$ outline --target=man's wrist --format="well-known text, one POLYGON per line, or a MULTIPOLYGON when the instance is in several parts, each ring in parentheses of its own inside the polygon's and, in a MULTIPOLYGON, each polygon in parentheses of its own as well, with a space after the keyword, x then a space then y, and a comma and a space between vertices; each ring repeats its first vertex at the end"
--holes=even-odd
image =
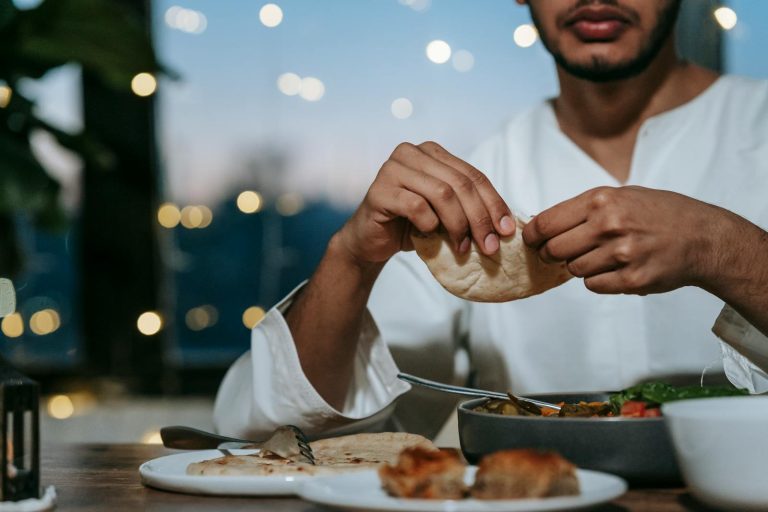
POLYGON ((728 302, 735 294, 750 293, 748 290, 753 287, 763 287, 768 276, 768 266, 764 262, 764 255, 768 249, 768 239, 765 232, 749 221, 729 211, 721 210, 726 213, 721 216, 717 225, 712 231, 711 253, 701 271, 697 285, 728 302))
POLYGON ((345 241, 343 232, 339 231, 333 235, 329 242, 326 252, 326 257, 349 271, 357 272, 363 279, 374 281, 386 262, 373 262, 364 260, 358 257, 349 247, 345 241))

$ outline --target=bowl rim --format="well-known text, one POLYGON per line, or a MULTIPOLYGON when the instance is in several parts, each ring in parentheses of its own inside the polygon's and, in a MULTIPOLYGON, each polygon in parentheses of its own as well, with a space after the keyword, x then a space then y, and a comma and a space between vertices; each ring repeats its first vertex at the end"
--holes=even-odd
MULTIPOLYGON (((496 418, 500 421, 530 421, 534 422, 547 421, 553 421, 564 424, 571 423, 622 423, 631 422, 632 424, 645 423, 656 423, 665 421, 663 416, 653 417, 642 417, 638 418, 634 417, 562 417, 556 416, 552 417, 544 416, 508 416, 472 410, 472 408, 484 401, 492 399, 480 397, 461 401, 457 406, 457 410, 459 414, 489 418, 496 418)), ((590 394, 609 394, 613 392, 569 392, 565 393, 550 393, 548 395, 553 396, 581 395, 590 394)), ((519 395, 523 398, 530 397, 542 398, 548 394, 531 394, 529 395, 519 395)))
POLYGON ((746 401, 757 401, 764 402, 768 401, 768 396, 762 395, 745 395, 741 396, 717 397, 692 398, 672 401, 662 404, 662 414, 670 418, 693 419, 706 419, 706 421, 728 419, 746 419, 745 413, 751 417, 762 419, 766 417, 765 410, 742 409, 746 401), (702 414, 703 411, 709 411, 711 406, 704 410, 700 407, 703 403, 719 405, 721 406, 726 403, 738 403, 740 406, 738 410, 727 411, 738 416, 729 416, 723 415, 724 411, 720 410, 717 415, 702 414))

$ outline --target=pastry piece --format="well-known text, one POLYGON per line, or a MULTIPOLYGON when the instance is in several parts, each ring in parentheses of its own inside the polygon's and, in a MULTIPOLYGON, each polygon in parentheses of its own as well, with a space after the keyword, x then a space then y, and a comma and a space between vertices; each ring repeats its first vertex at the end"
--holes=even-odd
POLYGON ((466 494, 466 486, 464 482, 465 466, 455 451, 442 450, 438 451, 432 451, 417 447, 404 449, 400 454, 397 463, 393 465, 385 465, 380 467, 379 474, 384 489, 391 495, 396 497, 428 499, 462 499, 466 494))
POLYGON ((482 458, 477 471, 474 484, 470 490, 472 497, 479 499, 505 499, 538 498, 579 494, 579 485, 574 465, 555 452, 543 452, 531 449, 497 451, 482 458))
POLYGON ((363 433, 318 440, 310 443, 316 460, 316 465, 309 464, 300 457, 287 459, 267 452, 258 452, 246 455, 231 455, 189 464, 186 472, 191 475, 238 476, 250 475, 263 476, 325 475, 357 470, 378 468, 382 463, 394 463, 403 449, 416 446, 428 451, 437 449, 431 441, 419 435, 400 432, 385 432, 383 433, 363 433))
POLYGON ((456 296, 469 300, 483 302, 504 302, 523 298, 538 294, 563 283, 572 277, 563 262, 546 263, 541 260, 536 250, 529 247, 523 242, 522 233, 525 223, 516 217, 517 229, 513 236, 500 238, 500 248, 496 254, 489 256, 482 253, 473 242, 470 249, 466 254, 457 254, 446 232, 442 230, 427 234, 411 231, 411 239, 417 253, 426 264, 433 275, 444 288, 456 296))

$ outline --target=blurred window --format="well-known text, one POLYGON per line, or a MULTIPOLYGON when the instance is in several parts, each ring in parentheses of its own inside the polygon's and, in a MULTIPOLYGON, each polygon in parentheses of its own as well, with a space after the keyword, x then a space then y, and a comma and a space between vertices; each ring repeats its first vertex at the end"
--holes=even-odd
MULTIPOLYGON (((309 275, 321 257, 327 241, 356 207, 383 161, 400 141, 435 140, 454 153, 466 157, 475 145, 498 130, 507 118, 558 91, 553 66, 530 24, 528 11, 512 1, 482 0, 281 0, 274 3, 190 0, 156 0, 152 3, 154 40, 160 59, 181 77, 177 80, 161 78, 158 90, 157 135, 165 195, 156 213, 167 279, 161 284, 168 308, 163 328, 169 342, 164 361, 170 368, 224 368, 250 345, 249 329, 262 318, 266 310, 309 275)), ((17 218, 26 269, 16 280, 19 314, 3 322, 0 352, 23 368, 72 369, 82 362, 79 284, 83 270, 77 264, 78 233, 74 226, 64 233, 44 233, 33 228, 27 218, 17 218)), ((724 30, 726 70, 755 77, 768 77, 767 35, 760 28, 768 18, 768 2, 732 0, 717 18, 724 30)), ((79 70, 71 65, 24 84, 25 92, 37 98, 41 115, 63 129, 82 126, 79 70)), ((42 136, 32 142, 48 170, 62 185, 64 206, 76 219, 80 202, 80 163, 42 136)), ((21 9, 33 7, 39 2, 16 0, 21 9)))

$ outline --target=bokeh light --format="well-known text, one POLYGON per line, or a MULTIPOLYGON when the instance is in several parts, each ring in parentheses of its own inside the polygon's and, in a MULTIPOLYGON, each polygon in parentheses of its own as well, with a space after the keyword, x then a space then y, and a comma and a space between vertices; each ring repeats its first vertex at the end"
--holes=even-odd
POLYGON ((391 107, 391 112, 394 117, 401 120, 409 118, 413 112, 413 107, 412 103, 409 99, 405 98, 397 98, 392 102, 391 107))
POLYGON ((43 309, 32 314, 29 321, 30 330, 35 334, 41 336, 49 334, 57 330, 61 325, 59 313, 52 309, 43 309))
POLYGON ((399 0, 400 4, 410 7, 413 11, 421 12, 426 11, 431 5, 431 0, 399 0))
POLYGON ((164 17, 165 23, 171 28, 192 34, 200 34, 204 32, 207 27, 207 19, 202 12, 184 8, 180 6, 172 6, 166 10, 164 17))
POLYGON ((451 57, 451 48, 449 44, 442 40, 433 40, 426 46, 426 54, 429 60, 438 64, 442 64, 448 61, 451 57))
POLYGON ((240 211, 247 214, 255 213, 261 210, 263 203, 261 195, 257 192, 250 190, 246 190, 239 194, 236 201, 237 206, 240 211))
POLYGON ((258 306, 252 306, 245 310, 242 316, 242 322, 247 328, 251 329, 257 325, 262 321, 266 314, 264 309, 258 306))
POLYGON ((24 324, 23 319, 20 313, 15 312, 3 318, 0 324, 0 329, 6 337, 13 338, 20 337, 24 332, 24 324))
POLYGON ((213 214, 212 210, 208 207, 204 205, 197 206, 202 214, 202 219, 198 228, 203 229, 208 227, 212 222, 213 218, 213 214))
POLYGON ((50 398, 47 403, 47 411, 50 416, 56 419, 66 419, 71 417, 75 411, 74 404, 68 395, 57 395, 50 398))
POLYGON ((200 228, 204 219, 204 214, 202 209, 198 206, 188 205, 181 210, 181 216, 180 221, 183 227, 190 229, 200 228))
POLYGON ((259 12, 259 19, 264 26, 271 28, 278 26, 283 21, 283 11, 279 6, 273 3, 263 5, 259 12))
POLYGON ((718 8, 714 10, 714 16, 719 25, 725 30, 731 30, 737 25, 738 21, 738 17, 735 11, 728 7, 723 7, 718 8))
POLYGON ((10 103, 12 96, 12 89, 8 86, 5 83, 0 86, 0 108, 5 108, 10 103))
POLYGON ((165 203, 159 207, 157 215, 158 221, 160 225, 166 228, 174 228, 180 223, 181 217, 181 213, 177 205, 170 203, 165 203))
POLYGON ((275 207, 278 212, 279 213, 284 216, 292 216, 301 212, 304 207, 304 198, 298 193, 289 192, 278 197, 275 207))
POLYGON ((134 93, 135 94, 142 97, 146 97, 151 95, 157 90, 157 82, 154 76, 149 73, 143 72, 134 76, 131 82, 131 88, 134 93))
POLYGON ((455 70, 461 72, 467 72, 473 69, 475 61, 473 54, 467 50, 462 49, 457 51, 453 55, 452 60, 452 64, 455 70))
POLYGON ((516 28, 513 34, 513 39, 516 45, 523 48, 527 48, 533 45, 538 40, 538 33, 535 27, 530 24, 522 24, 516 28))
POLYGON ((154 428, 147 431, 141 436, 140 442, 143 444, 162 444, 162 438, 158 429, 154 428))
POLYGON ((294 73, 282 73, 278 78, 277 83, 278 90, 282 93, 289 96, 295 96, 301 91, 302 81, 301 77, 294 73))
POLYGON ((189 309, 185 316, 185 323, 190 330, 199 331, 214 326, 218 321, 218 311, 214 306, 208 305, 204 305, 189 309))
POLYGON ((299 95, 306 100, 312 102, 320 100, 324 95, 325 91, 325 87, 322 81, 314 77, 306 77, 301 80, 301 85, 299 95))
POLYGON ((163 324, 162 318, 156 311, 147 311, 140 315, 137 320, 137 328, 141 334, 149 336, 157 334, 162 328, 163 324))

